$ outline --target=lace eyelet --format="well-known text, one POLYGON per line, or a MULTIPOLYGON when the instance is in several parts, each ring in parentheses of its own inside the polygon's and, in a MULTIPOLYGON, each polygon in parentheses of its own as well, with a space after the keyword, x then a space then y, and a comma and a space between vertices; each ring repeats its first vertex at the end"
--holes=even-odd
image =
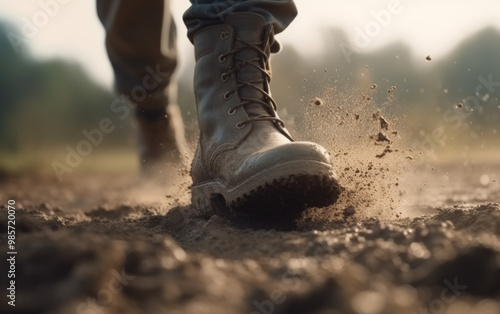
POLYGON ((221 31, 220 37, 222 40, 226 40, 229 36, 229 32, 227 31, 223 31, 222 33, 221 31))
POLYGON ((221 77, 221 81, 223 82, 227 82, 229 78, 229 77, 226 73, 222 73, 220 79, 221 77))
POLYGON ((235 114, 236 113, 236 109, 234 108, 230 108, 227 113, 229 114, 227 115, 231 115, 230 116, 235 114))
POLYGON ((226 91, 223 97, 224 97, 225 100, 229 100, 231 97, 232 95, 233 94, 228 91, 226 91))
POLYGON ((222 54, 220 55, 219 56, 218 61, 221 63, 225 63, 227 60, 227 56, 225 56, 222 54))
POLYGON ((240 129, 244 128, 246 124, 239 122, 236 124, 236 129, 240 129))

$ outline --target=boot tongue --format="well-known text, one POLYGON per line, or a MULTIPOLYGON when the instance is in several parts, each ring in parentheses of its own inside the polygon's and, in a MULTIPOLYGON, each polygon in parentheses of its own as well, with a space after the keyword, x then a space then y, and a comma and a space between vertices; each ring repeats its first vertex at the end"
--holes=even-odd
MULTIPOLYGON (((242 42, 255 45, 261 49, 266 49, 267 43, 264 42, 266 34, 264 19, 259 15, 251 13, 240 13, 233 14, 226 18, 225 23, 233 27, 235 34, 235 44, 237 48, 244 44, 242 42)), ((238 60, 240 58, 248 61, 255 59, 250 62, 260 68, 264 68, 264 58, 254 49, 245 46, 234 54, 234 66, 241 66, 242 61, 238 60)), ((265 79, 265 75, 255 67, 245 63, 236 74, 237 81, 241 83, 257 81, 265 79)), ((239 93, 240 97, 265 101, 264 95, 253 87, 246 86, 239 89, 239 93)), ((245 106, 246 111, 249 117, 264 115, 270 115, 262 104, 253 103, 245 106)), ((254 84, 255 86, 265 90, 263 82, 254 84)))

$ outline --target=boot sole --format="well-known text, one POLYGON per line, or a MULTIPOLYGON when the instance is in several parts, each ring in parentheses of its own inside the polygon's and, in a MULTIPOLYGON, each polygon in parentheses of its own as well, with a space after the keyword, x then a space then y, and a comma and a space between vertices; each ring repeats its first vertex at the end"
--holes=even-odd
POLYGON ((228 188, 218 181, 206 182, 192 187, 192 202, 195 208, 202 212, 212 212, 219 213, 227 210, 258 215, 262 214, 267 215, 271 214, 278 215, 294 215, 309 207, 324 207, 335 203, 341 193, 341 189, 337 182, 335 173, 331 165, 322 162, 306 160, 307 161, 294 161, 278 165, 256 174, 235 187, 228 188))

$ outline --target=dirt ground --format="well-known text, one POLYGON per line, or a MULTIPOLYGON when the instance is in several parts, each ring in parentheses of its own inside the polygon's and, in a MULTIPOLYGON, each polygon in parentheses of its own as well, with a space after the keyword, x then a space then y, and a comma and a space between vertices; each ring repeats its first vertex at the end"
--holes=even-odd
MULTIPOLYGON (((373 217, 363 205, 307 210, 291 230, 281 231, 240 226, 236 223, 216 215, 199 216, 189 205, 187 173, 181 171, 178 176, 187 182, 168 187, 144 183, 131 176, 79 174, 59 184, 54 176, 3 173, 0 185, 1 212, 0 231, 5 235, 7 223, 7 199, 16 200, 16 307, 7 306, 5 299, 0 305, 1 313, 363 313, 500 313, 500 166, 471 166, 441 165, 428 170, 418 168, 407 181, 419 187, 400 197, 405 201, 396 205, 398 217, 373 217)), ((1 269, 7 270, 6 258, 1 258, 1 269)))
MULTIPOLYGON (((190 178, 186 168, 163 175, 164 182, 139 180, 132 175, 74 172, 59 183, 53 173, 0 173, 0 227, 2 251, 6 252, 7 200, 16 200, 16 260, 15 265, 16 307, 8 306, 5 296, 0 304, 1 313, 53 313, 57 314, 132 313, 245 313, 260 314, 311 313, 404 314, 409 313, 500 314, 500 163, 496 160, 478 163, 466 159, 430 164, 400 140, 407 122, 386 116, 370 103, 370 97, 330 100, 328 92, 310 103, 306 118, 313 122, 303 136, 324 145, 331 153, 344 191, 336 204, 327 208, 310 208, 294 222, 282 217, 283 224, 274 226, 236 216, 197 213, 190 205, 189 194, 190 178)), ((0 263, 2 288, 6 288, 7 256, 3 253, 0 263)))

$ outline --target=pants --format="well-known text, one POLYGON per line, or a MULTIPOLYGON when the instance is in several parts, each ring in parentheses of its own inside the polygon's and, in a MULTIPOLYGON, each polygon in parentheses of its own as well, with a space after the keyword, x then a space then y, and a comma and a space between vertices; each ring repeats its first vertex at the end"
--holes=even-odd
MULTIPOLYGON (((97 0, 97 12, 106 32, 106 49, 114 71, 115 79, 115 89, 120 93, 130 96, 135 86, 144 86, 145 77, 155 76, 157 84, 148 84, 148 90, 151 94, 164 91, 168 86, 177 64, 176 33, 176 27, 170 11, 170 0, 97 0)), ((292 0, 191 0, 191 6, 184 14, 183 18, 188 30, 188 37, 192 42, 195 32, 204 27, 220 23, 231 13, 244 12, 251 12, 261 14, 269 24, 273 25, 275 34, 284 30, 294 19, 297 13, 296 7, 292 0)), ((154 111, 160 108, 149 108, 154 111)), ((140 109, 142 103, 138 103, 140 109)))

